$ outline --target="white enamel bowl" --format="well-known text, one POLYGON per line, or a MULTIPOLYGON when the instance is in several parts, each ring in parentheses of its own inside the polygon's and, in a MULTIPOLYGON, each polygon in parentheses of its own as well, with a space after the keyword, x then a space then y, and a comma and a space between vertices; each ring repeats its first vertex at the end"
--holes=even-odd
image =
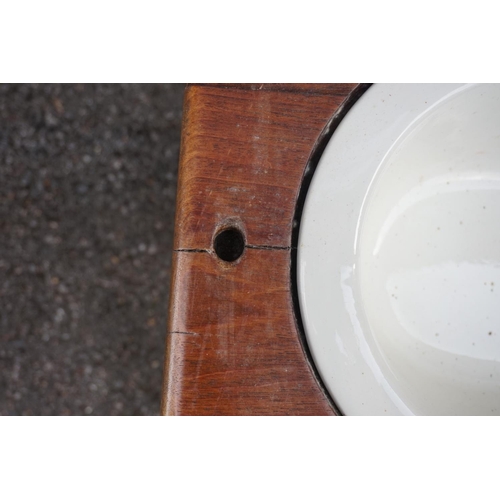
POLYGON ((332 137, 318 165, 307 195, 300 227, 298 255, 298 286, 301 312, 310 350, 323 381, 340 410, 347 415, 382 415, 421 414, 439 415, 500 414, 500 85, 399 85, 377 84, 369 88, 346 115, 332 137))

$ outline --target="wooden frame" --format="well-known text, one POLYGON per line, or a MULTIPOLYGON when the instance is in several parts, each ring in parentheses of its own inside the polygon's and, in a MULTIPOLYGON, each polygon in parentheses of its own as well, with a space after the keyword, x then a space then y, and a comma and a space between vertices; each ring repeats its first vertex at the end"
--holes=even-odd
POLYGON ((163 414, 333 415, 338 413, 315 371, 303 336, 300 315, 297 310, 293 261, 303 200, 315 165, 335 127, 366 86, 354 84, 268 84, 258 85, 192 85, 187 87, 185 98, 178 190, 162 409, 163 414), (213 251, 214 235, 227 226, 236 227, 244 234, 245 248, 242 256, 234 262, 224 262, 213 251))

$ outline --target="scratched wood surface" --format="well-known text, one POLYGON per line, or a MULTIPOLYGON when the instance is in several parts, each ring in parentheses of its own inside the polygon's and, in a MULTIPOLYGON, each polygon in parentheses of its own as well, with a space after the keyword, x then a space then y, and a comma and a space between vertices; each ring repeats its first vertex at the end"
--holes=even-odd
POLYGON ((331 415, 335 412, 311 368, 299 334, 293 306, 290 268, 292 231, 297 200, 304 173, 319 138, 331 118, 346 99, 355 92, 356 84, 305 85, 263 84, 237 85, 192 85, 186 89, 179 175, 173 265, 162 408, 162 413, 171 415, 184 414, 274 415, 300 414, 331 415), (242 258, 233 263, 224 262, 213 252, 213 239, 218 230, 226 226, 239 227, 245 235, 246 245, 242 258))

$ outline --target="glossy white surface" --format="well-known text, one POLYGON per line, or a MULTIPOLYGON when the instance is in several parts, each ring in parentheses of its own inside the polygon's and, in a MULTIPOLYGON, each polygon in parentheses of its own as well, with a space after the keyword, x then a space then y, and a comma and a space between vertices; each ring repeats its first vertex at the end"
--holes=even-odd
POLYGON ((363 95, 339 125, 321 159, 308 192, 301 223, 298 254, 298 280, 301 309, 308 341, 317 367, 335 402, 345 414, 500 414, 500 301, 500 85, 374 85, 363 95))

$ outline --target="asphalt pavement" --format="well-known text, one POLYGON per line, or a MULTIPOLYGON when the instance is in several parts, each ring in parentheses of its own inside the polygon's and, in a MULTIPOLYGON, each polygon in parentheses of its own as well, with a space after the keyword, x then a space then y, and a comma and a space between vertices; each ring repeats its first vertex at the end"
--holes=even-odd
POLYGON ((159 412, 164 349, 182 107, 183 85, 45 85, 0 85, 0 415, 153 415, 159 412))

